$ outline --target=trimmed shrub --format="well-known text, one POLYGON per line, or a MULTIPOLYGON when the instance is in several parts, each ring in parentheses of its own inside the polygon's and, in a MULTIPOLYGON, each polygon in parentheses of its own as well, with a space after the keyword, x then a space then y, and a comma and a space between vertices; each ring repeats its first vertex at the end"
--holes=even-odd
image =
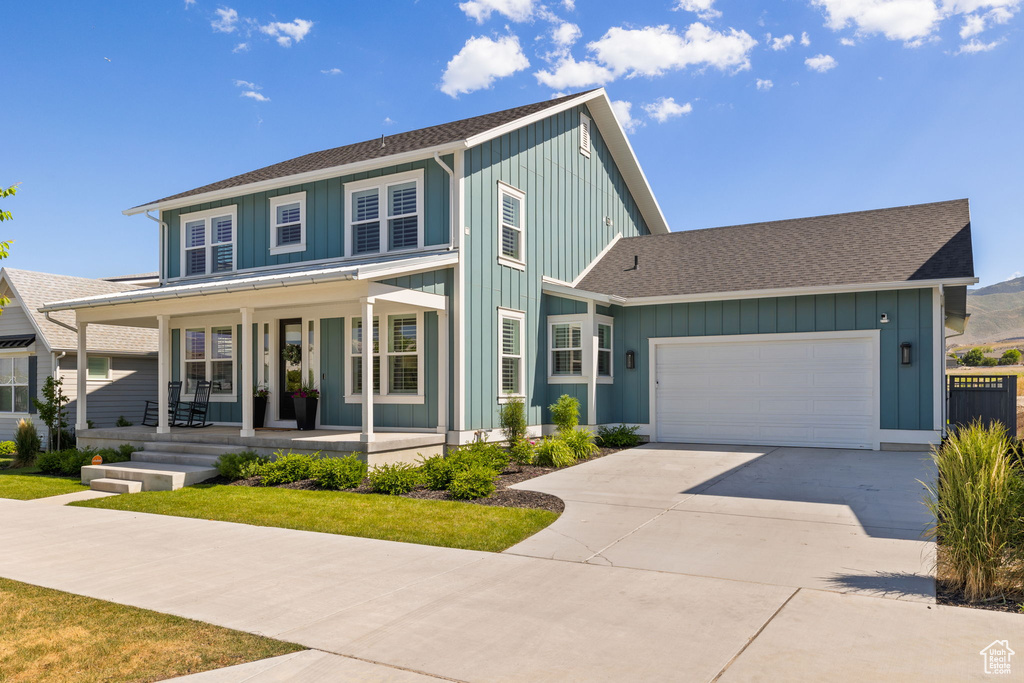
POLYGON ((549 406, 549 410, 551 414, 553 423, 557 426, 559 433, 573 429, 579 425, 579 411, 580 405, 578 399, 572 397, 567 394, 563 394, 555 403, 549 406))
POLYGON ((568 430, 564 432, 559 436, 566 444, 572 452, 577 461, 585 460, 599 452, 599 448, 594 442, 594 435, 589 429, 583 428, 577 428, 572 430, 568 430))
POLYGON ((555 438, 546 438, 536 445, 536 457, 535 464, 542 466, 553 467, 565 467, 576 463, 576 459, 573 452, 565 441, 557 437, 555 438))
POLYGON ((469 500, 481 498, 491 495, 495 490, 495 474, 494 470, 484 465, 477 463, 454 474, 448 488, 451 497, 457 500, 469 500))
POLYGON ((635 425, 631 426, 623 424, 616 427, 598 427, 597 443, 602 447, 615 448, 630 448, 635 447, 640 444, 640 439, 637 433, 639 427, 635 425))
POLYGON ((527 422, 524 399, 520 398, 509 398, 499 409, 499 421, 506 443, 511 446, 519 442, 525 438, 527 427, 527 422))
POLYGON ((524 438, 514 443, 509 450, 510 460, 518 465, 529 465, 533 463, 536 457, 536 453, 533 444, 528 440, 524 438))
POLYGON ((243 477, 242 472, 243 466, 247 463, 258 460, 269 462, 269 459, 259 455, 254 451, 245 451, 237 453, 230 453, 222 454, 218 459, 216 466, 219 474, 230 480, 236 480, 249 477, 243 477))
POLYGON ((492 469, 497 473, 502 472, 508 465, 510 461, 510 455, 506 450, 494 444, 480 441, 468 444, 457 449, 449 450, 447 458, 454 470, 467 469, 470 465, 479 463, 492 469))
POLYGON ((129 460, 130 460, 133 453, 139 451, 140 449, 130 444, 125 443, 117 447, 117 451, 119 455, 129 460))
POLYGON ((241 464, 239 468, 239 479, 251 479, 257 477, 262 477, 267 467, 271 462, 267 459, 260 458, 255 460, 246 461, 241 464))
POLYGON ((977 423, 954 430, 942 445, 933 449, 932 455, 938 470, 938 480, 934 488, 926 483, 926 503, 938 521, 930 533, 940 544, 940 576, 963 591, 968 600, 983 600, 999 593, 1006 584, 1021 578, 1008 575, 1014 571, 1020 574, 1024 553, 1024 522, 1020 514, 1024 501, 1024 482, 1013 469, 1010 442, 1002 425, 983 426, 977 423))
POLYGON ((342 457, 325 457, 313 461, 311 469, 311 478, 325 488, 337 490, 354 488, 360 485, 367 473, 367 464, 354 455, 350 455, 342 457))
POLYGON ((44 474, 71 476, 79 475, 82 467, 91 464, 92 458, 97 455, 102 457, 104 463, 125 462, 131 459, 130 453, 125 456, 117 450, 110 448, 96 450, 87 448, 82 450, 72 448, 59 451, 53 451, 39 454, 36 461, 37 466, 44 474))
POLYGON ((133 426, 134 422, 127 420, 122 414, 116 422, 116 427, 128 427, 133 426))
POLYGON ((14 441, 4 441, 0 443, 0 456, 6 456, 13 455, 17 453, 17 448, 14 441))
POLYGON ((275 452, 275 458, 263 467, 261 477, 261 486, 272 486, 297 482, 311 478, 313 464, 318 456, 313 456, 301 454, 275 452))
POLYGON ((423 485, 432 490, 443 490, 447 489, 452 479, 454 472, 452 460, 441 455, 437 455, 421 459, 421 464, 420 468, 423 485))
POLYGON ((993 358, 985 356, 979 365, 983 367, 993 367, 998 365, 999 363, 998 359, 993 358))
POLYGON ((420 484, 421 478, 420 470, 416 466, 406 463, 397 463, 390 465, 379 465, 368 473, 372 491, 392 495, 399 495, 407 493, 420 484))
POLYGON ((15 460, 15 465, 19 467, 30 465, 35 461, 36 456, 41 449, 41 440, 33 423, 29 420, 23 418, 19 420, 17 430, 15 436, 15 446, 17 454, 15 460))

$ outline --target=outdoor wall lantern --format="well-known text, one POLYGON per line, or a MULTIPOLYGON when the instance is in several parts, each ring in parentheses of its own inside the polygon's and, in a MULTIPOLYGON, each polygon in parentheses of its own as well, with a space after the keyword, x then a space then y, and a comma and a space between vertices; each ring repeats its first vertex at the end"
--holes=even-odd
POLYGON ((627 350, 625 356, 625 363, 627 369, 635 369, 635 351, 631 350, 627 350))
POLYGON ((901 359, 901 365, 911 365, 911 343, 907 342, 900 343, 901 359))

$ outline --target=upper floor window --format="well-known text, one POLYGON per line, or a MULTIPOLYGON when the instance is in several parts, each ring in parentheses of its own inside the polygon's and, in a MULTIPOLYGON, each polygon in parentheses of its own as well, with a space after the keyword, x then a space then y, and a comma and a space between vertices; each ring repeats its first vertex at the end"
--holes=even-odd
POLYGON ((29 358, 25 356, 0 358, 0 412, 27 413, 29 409, 29 358))
POLYGON ((269 203, 270 211, 270 254, 277 254, 304 251, 306 247, 306 192, 300 192, 271 198, 269 203))
POLYGON ((180 219, 182 232, 182 270, 184 276, 195 276, 235 271, 236 264, 235 254, 236 242, 237 205, 230 205, 225 207, 181 215, 180 219))
POLYGON ((502 264, 521 269, 525 268, 525 227, 524 222, 525 194, 519 190, 503 183, 498 182, 498 190, 499 260, 502 264))
POLYGON ((346 184, 346 232, 347 254, 351 256, 399 251, 420 248, 423 243, 423 171, 420 169, 346 184))
POLYGON ((591 119, 586 115, 580 112, 579 119, 579 137, 580 153, 586 157, 590 158, 591 142, 591 119))

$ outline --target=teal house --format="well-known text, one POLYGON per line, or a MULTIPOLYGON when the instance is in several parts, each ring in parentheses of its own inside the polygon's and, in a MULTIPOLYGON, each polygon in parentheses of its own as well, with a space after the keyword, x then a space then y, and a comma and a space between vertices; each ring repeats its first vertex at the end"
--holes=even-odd
MULTIPOLYGON (((672 233, 603 88, 301 156, 130 208, 125 214, 145 214, 160 235, 159 286, 47 304, 43 311, 75 311, 82 359, 91 325, 145 327, 159 330, 159 388, 180 380, 187 401, 201 380, 212 382, 209 417, 215 426, 183 435, 163 416, 146 439, 221 439, 224 443, 271 444, 286 438, 300 448, 363 451, 379 462, 481 438, 498 439, 498 406, 510 396, 523 397, 534 433, 546 430, 549 405, 564 392, 578 398, 586 425, 632 424, 653 441, 867 448, 936 442, 944 431, 944 336, 966 322, 966 286, 975 282, 967 200, 672 233), (314 432, 296 432, 296 422, 292 393, 313 384, 320 393, 314 432), (255 415, 254 386, 270 390, 266 414, 255 415)), ((86 438, 87 400, 79 401, 77 423, 86 438)))

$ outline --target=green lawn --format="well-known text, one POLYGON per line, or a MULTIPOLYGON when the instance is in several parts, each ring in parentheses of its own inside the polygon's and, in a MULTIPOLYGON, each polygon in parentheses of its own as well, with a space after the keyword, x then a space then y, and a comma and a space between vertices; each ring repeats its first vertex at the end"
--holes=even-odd
POLYGON ((0 679, 6 683, 26 683, 38 681, 117 682, 157 681, 286 654, 304 649, 300 646, 169 615, 121 605, 0 578, 0 679))
POLYGON ((78 477, 59 477, 40 474, 38 469, 33 466, 15 469, 7 469, 12 461, 8 458, 0 458, 0 498, 27 500, 52 496, 84 490, 89 490, 88 486, 82 485, 78 477))
POLYGON ((510 547, 552 523, 559 515, 542 510, 488 506, 457 502, 413 499, 393 496, 338 492, 214 485, 201 485, 170 492, 147 492, 72 503, 81 506, 161 514, 339 534, 428 545, 498 552, 510 547))

